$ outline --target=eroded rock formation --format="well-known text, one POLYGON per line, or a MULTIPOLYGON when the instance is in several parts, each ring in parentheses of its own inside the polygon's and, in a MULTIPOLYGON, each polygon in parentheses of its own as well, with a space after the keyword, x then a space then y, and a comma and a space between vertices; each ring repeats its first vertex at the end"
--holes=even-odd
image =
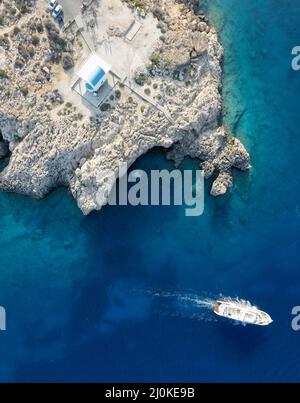
MULTIPOLYGON (((153 11, 162 34, 151 52, 149 66, 141 66, 135 80, 141 84, 141 91, 148 95, 150 91, 156 105, 148 103, 125 86, 115 91, 113 104, 86 119, 70 105, 64 105, 61 95, 53 88, 51 76, 56 74, 60 62, 66 53, 76 59, 76 53, 73 47, 76 38, 71 34, 67 36, 55 31, 50 23, 40 18, 35 8, 27 10, 27 17, 22 16, 22 26, 19 31, 15 28, 6 36, 0 32, 0 42, 7 48, 5 65, 1 66, 0 121, 1 136, 0 141, 0 158, 5 157, 10 149, 11 153, 9 163, 0 175, 0 190, 16 192, 39 198, 44 197, 52 189, 60 185, 68 186, 84 214, 100 207, 96 195, 106 184, 96 174, 101 170, 112 170, 117 173, 119 164, 126 162, 129 166, 139 157, 155 146, 167 148, 167 157, 179 165, 186 156, 198 158, 207 178, 217 175, 210 193, 215 196, 225 194, 232 184, 232 169, 249 170, 249 155, 240 141, 227 132, 222 125, 221 84, 223 50, 218 40, 218 35, 202 14, 196 14, 190 2, 143 0, 142 15, 153 11)), ((136 9, 135 1, 126 1, 131 8, 136 9)))

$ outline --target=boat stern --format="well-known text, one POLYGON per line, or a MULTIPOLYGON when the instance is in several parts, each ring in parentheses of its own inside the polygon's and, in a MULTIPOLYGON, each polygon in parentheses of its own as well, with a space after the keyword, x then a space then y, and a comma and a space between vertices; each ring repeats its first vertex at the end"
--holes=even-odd
POLYGON ((220 301, 216 301, 214 305, 213 310, 215 314, 220 315, 220 309, 221 303, 220 301))

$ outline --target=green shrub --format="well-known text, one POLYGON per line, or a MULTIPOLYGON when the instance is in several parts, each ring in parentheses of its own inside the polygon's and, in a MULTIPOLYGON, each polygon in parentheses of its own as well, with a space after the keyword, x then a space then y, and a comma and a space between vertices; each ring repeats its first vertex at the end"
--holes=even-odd
POLYGON ((161 58, 159 54, 152 54, 150 58, 150 61, 153 63, 151 64, 158 65, 160 62, 161 58))
POLYGON ((27 48, 21 43, 20 43, 18 47, 18 51, 21 57, 23 57, 25 60, 29 58, 27 57, 29 57, 27 48))
POLYGON ((147 76, 143 73, 141 73, 135 76, 135 81, 138 85, 143 86, 146 82, 147 80, 147 76))
POLYGON ((172 63, 173 62, 172 59, 167 57, 167 58, 164 59, 164 63, 166 66, 170 66, 172 63))
POLYGON ((28 9, 26 6, 27 5, 22 5, 20 9, 20 12, 23 14, 25 14, 30 11, 28 9))
POLYGON ((157 25, 157 27, 161 32, 163 34, 162 36, 167 32, 166 28, 166 24, 162 22, 159 22, 157 25))
POLYGON ((116 99, 120 99, 122 94, 120 90, 116 90, 115 93, 115 95, 116 99))
POLYGON ((35 46, 37 46, 39 44, 40 40, 38 36, 36 35, 32 35, 31 40, 32 44, 35 46))
POLYGON ((48 32, 54 32, 59 33, 58 29, 57 28, 53 22, 49 19, 47 19, 44 24, 48 32))
POLYGON ((108 111, 111 107, 112 106, 108 103, 104 103, 100 106, 100 110, 103 112, 108 111))
POLYGON ((15 62, 15 67, 18 68, 23 68, 24 66, 24 65, 23 61, 19 58, 17 58, 15 62))
POLYGON ((151 89, 150 88, 146 88, 144 91, 146 95, 150 95, 151 93, 151 89))
POLYGON ((142 0, 133 0, 134 2, 135 7, 144 8, 145 6, 144 1, 142 0))
POLYGON ((163 20, 162 21, 165 19, 164 12, 160 7, 155 7, 152 11, 153 15, 159 20, 163 20))
POLYGON ((28 49, 28 53, 31 58, 33 58, 35 54, 35 50, 33 46, 29 46, 28 49))
POLYGON ((0 69, 0 78, 6 79, 5 78, 7 79, 8 77, 8 72, 6 70, 2 69, 0 69))
POLYGON ((74 117, 75 119, 76 120, 82 120, 83 118, 83 114, 81 113, 77 113, 77 115, 76 113, 74 117))
POLYGON ((21 30, 18 26, 14 26, 13 30, 13 34, 16 35, 21 32, 21 30))
POLYGON ((67 45, 67 41, 63 38, 58 35, 55 35, 54 39, 53 37, 53 41, 54 41, 63 49, 65 49, 67 45))
POLYGON ((5 50, 9 50, 10 48, 10 42, 8 38, 4 36, 1 36, 0 39, 0 46, 4 48, 5 50))
POLYGON ((178 70, 174 70, 172 76, 174 80, 179 80, 179 78, 180 72, 178 70))
POLYGON ((74 68, 74 62, 72 57, 68 54, 64 54, 62 59, 63 67, 66 70, 68 70, 72 68, 73 66, 74 68))
POLYGON ((44 32, 44 28, 42 22, 38 22, 36 25, 36 30, 37 28, 38 33, 42 33, 44 32))
POLYGON ((20 90, 23 96, 26 97, 27 96, 29 91, 28 92, 28 87, 24 86, 25 87, 21 87, 20 90))

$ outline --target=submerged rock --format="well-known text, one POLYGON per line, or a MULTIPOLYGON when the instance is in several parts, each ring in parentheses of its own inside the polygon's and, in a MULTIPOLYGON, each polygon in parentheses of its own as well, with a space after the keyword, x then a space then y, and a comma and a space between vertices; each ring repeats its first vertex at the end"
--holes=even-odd
POLYGON ((213 183, 211 191, 211 195, 216 196, 220 196, 225 194, 232 185, 232 176, 230 172, 221 172, 213 183))

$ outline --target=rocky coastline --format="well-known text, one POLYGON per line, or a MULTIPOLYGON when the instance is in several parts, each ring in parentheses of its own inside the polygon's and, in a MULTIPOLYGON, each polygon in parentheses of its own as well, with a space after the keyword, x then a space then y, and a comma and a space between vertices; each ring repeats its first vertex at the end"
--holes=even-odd
MULTIPOLYGON (((72 68, 78 57, 78 32, 60 31, 44 12, 44 6, 32 0, 21 2, 27 9, 22 11, 18 0, 9 2, 16 12, 3 8, 9 3, 4 1, 0 6, 0 63, 0 159, 6 159, 5 167, 0 173, 0 191, 15 192, 42 199, 55 187, 64 186, 69 189, 84 214, 101 209, 96 196, 107 185, 96 174, 102 169, 117 172, 121 162, 131 166, 139 157, 155 147, 164 147, 168 158, 178 167, 186 156, 198 159, 206 178, 214 177, 211 194, 217 196, 225 194, 232 186, 232 169, 248 170, 250 157, 242 143, 222 126, 222 102, 221 98, 223 49, 218 38, 218 34, 198 8, 198 2, 167 0, 123 1, 124 5, 141 18, 149 14, 153 15, 161 34, 150 54, 148 65, 142 65, 134 73, 135 84, 139 86, 145 97, 155 94, 155 105, 148 103, 123 83, 115 90, 107 107, 85 116, 76 106, 70 104, 56 87, 55 76, 72 68), (6 18, 7 13, 13 13, 13 18, 6 18)), ((87 9, 86 20, 89 25, 97 11, 98 1, 94 1, 92 14, 87 9)))

